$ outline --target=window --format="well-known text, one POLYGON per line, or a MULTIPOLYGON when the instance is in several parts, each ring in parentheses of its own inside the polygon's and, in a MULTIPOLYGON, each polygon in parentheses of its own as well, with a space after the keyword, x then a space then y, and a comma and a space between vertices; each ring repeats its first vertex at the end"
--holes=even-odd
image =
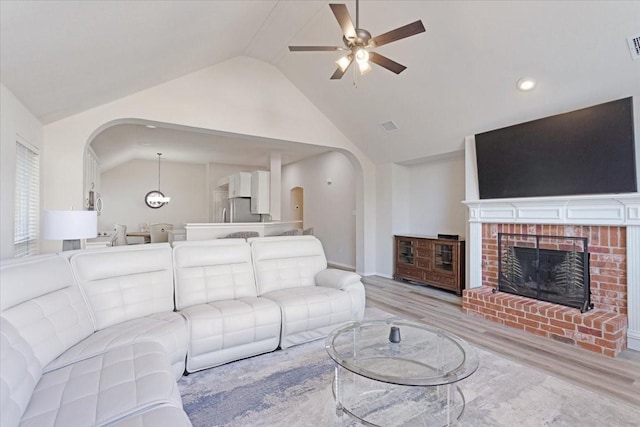
POLYGON ((37 151, 18 141, 16 141, 16 162, 14 238, 15 257, 23 257, 37 254, 39 242, 39 202, 40 198, 39 187, 40 182, 39 171, 39 155, 37 151))

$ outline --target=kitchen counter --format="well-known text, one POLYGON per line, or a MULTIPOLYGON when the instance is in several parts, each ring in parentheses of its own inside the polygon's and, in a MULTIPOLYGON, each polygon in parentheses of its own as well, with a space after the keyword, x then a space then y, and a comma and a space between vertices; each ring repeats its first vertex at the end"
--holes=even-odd
POLYGON ((214 239, 225 236, 234 232, 246 232, 255 231, 261 236, 276 236, 286 231, 302 228, 302 221, 274 221, 272 222, 231 223, 187 223, 185 226, 187 241, 196 240, 203 240, 214 239))

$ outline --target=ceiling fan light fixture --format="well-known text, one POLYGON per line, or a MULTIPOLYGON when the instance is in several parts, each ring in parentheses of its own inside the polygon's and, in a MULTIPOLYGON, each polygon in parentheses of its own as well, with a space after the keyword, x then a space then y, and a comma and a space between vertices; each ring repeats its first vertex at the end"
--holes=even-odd
POLYGON ((342 57, 336 61, 336 63, 341 70, 343 72, 347 70, 347 69, 350 65, 353 59, 353 54, 349 54, 342 57))
POLYGON ((368 73, 372 68, 368 61, 357 61, 360 73, 360 75, 364 75, 368 73))
POLYGON ((357 62, 359 63, 364 62, 368 62, 370 57, 369 53, 366 49, 362 48, 360 48, 356 50, 355 57, 357 62))
POLYGON ((360 73, 360 75, 364 75, 371 71, 371 66, 369 62, 370 54, 366 49, 362 48, 358 48, 355 53, 355 57, 360 73))

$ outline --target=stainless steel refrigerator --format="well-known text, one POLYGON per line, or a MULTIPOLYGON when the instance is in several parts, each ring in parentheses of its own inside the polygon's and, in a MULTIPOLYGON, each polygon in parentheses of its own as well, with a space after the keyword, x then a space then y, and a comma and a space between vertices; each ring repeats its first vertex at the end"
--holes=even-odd
POLYGON ((247 197, 240 197, 238 198, 232 198, 228 199, 224 208, 223 209, 223 222, 237 223, 252 222, 261 222, 261 214, 251 214, 251 198, 247 197))

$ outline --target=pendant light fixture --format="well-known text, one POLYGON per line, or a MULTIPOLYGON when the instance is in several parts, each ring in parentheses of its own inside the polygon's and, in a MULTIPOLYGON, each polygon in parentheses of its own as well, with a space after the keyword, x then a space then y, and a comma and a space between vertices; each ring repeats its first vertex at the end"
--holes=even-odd
POLYGON ((160 164, 162 153, 157 153, 158 157, 158 186, 157 190, 153 190, 148 192, 145 196, 145 204, 149 207, 155 209, 159 208, 170 202, 170 197, 166 197, 160 190, 160 164))

